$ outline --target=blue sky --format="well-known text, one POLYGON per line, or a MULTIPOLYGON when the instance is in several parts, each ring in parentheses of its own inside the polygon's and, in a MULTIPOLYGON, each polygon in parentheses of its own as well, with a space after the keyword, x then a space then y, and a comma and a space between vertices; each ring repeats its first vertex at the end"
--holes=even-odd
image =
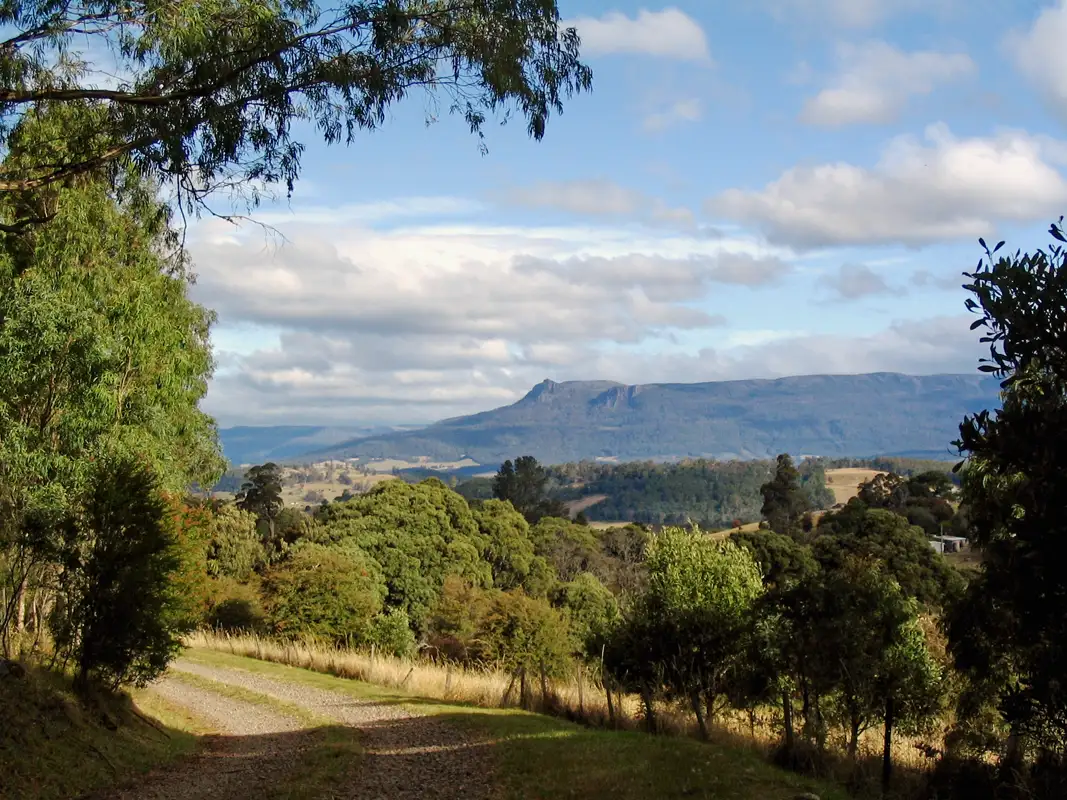
POLYGON ((415 94, 392 110, 387 125, 347 148, 321 146, 309 130, 303 177, 290 201, 264 204, 255 215, 286 236, 266 239, 260 227, 200 221, 189 239, 199 279, 194 295, 219 311, 214 336, 219 366, 205 405, 223 424, 423 422, 511 403, 541 379, 609 379, 627 383, 694 381, 888 370, 916 373, 973 372, 980 350, 968 328, 960 273, 977 262, 979 235, 1026 249, 1044 244, 1048 223, 1067 210, 1067 50, 1067 3, 979 0, 681 0, 671 5, 560 0, 561 14, 582 33, 584 58, 594 70, 593 92, 573 98, 539 144, 529 140, 521 123, 488 127, 485 156, 460 119, 435 115, 429 99, 415 94))

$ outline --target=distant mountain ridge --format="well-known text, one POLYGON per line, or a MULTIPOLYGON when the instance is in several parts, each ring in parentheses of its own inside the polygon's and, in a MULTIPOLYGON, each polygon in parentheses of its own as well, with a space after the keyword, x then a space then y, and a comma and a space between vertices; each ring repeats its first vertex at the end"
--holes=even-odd
POLYGON ((894 455, 924 458, 949 458, 963 416, 998 405, 999 383, 981 374, 914 376, 889 372, 857 375, 815 375, 762 380, 633 385, 604 381, 541 382, 515 404, 472 415, 445 420, 420 429, 358 437, 310 452, 308 458, 362 457, 412 459, 424 456, 443 462, 468 457, 487 466, 528 453, 548 464, 597 458, 668 460, 689 457, 725 459, 769 458, 781 452, 832 457, 894 455))
POLYGON ((235 467, 245 464, 258 464, 273 460, 280 461, 302 456, 311 451, 354 439, 389 432, 396 429, 384 426, 349 426, 339 427, 317 426, 236 426, 219 429, 219 436, 225 458, 235 467))

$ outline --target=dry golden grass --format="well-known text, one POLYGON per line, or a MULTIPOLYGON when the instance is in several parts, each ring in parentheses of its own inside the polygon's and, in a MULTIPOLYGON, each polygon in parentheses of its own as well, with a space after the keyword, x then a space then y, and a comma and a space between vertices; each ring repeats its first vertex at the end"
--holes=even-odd
POLYGON ((831 489, 834 494, 836 503, 846 503, 858 494, 859 485, 872 479, 883 472, 869 469, 851 468, 826 470, 826 477, 827 486, 831 489))
MULTIPOLYGON (((492 668, 466 668, 436 663, 423 659, 403 659, 362 651, 337 649, 314 641, 281 642, 249 635, 231 635, 201 631, 190 636, 186 642, 191 647, 258 659, 397 690, 419 698, 491 708, 520 708, 518 682, 509 693, 510 674, 492 668)), ((530 676, 531 708, 598 727, 611 727, 605 693, 599 681, 587 671, 576 672, 570 681, 549 681, 549 698, 541 697, 539 676, 530 676)), ((715 736, 733 739, 765 754, 777 744, 780 733, 780 711, 776 708, 762 708, 750 713, 728 709, 716 715, 715 736)), ((659 734, 698 738, 696 722, 688 708, 658 703, 655 710, 659 734)), ((640 730, 644 728, 639 697, 629 695, 613 696, 616 714, 614 727, 621 730, 640 730)), ((907 770, 920 771, 929 766, 915 746, 919 740, 896 736, 894 763, 907 770)), ((873 727, 860 738, 860 758, 876 762, 881 752, 881 730, 873 727)), ((830 741, 843 752, 845 743, 843 732, 830 741)))

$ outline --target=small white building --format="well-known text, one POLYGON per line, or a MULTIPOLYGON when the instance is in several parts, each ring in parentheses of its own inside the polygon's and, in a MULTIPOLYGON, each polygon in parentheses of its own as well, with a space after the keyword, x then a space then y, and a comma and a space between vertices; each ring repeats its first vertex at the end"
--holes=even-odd
POLYGON ((942 554, 945 552, 944 547, 944 543, 938 538, 929 539, 929 543, 935 552, 942 554))

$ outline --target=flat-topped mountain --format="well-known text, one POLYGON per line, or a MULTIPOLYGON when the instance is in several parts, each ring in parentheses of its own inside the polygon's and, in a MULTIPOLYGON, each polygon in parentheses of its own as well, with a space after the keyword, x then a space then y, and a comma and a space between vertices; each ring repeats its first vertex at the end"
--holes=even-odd
POLYGON ((782 452, 833 457, 884 455, 949 458, 963 416, 998 404, 998 381, 983 375, 907 376, 893 373, 826 375, 688 384, 625 385, 606 381, 541 382, 515 404, 485 412, 446 420, 421 429, 355 438, 309 454, 316 457, 431 458, 442 462, 465 457, 493 467, 508 458, 530 453, 546 464, 607 457, 625 460, 703 457, 722 459, 768 458, 782 452))

